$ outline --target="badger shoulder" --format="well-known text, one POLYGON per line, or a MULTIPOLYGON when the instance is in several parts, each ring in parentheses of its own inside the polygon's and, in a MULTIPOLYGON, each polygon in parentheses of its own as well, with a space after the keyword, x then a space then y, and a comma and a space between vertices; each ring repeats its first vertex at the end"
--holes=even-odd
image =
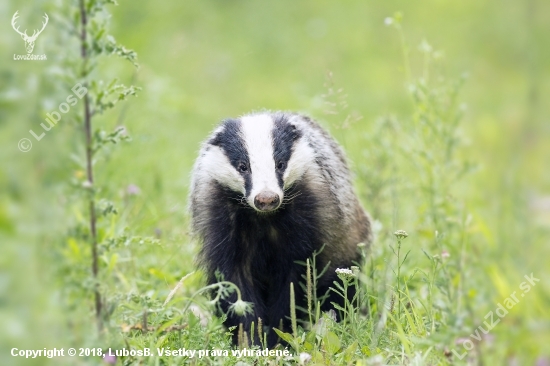
POLYGON ((329 248, 328 252, 334 262, 338 261, 333 255, 349 258, 356 249, 355 246, 359 243, 369 244, 372 238, 370 218, 360 203, 353 186, 352 178, 345 152, 335 139, 318 123, 309 117, 304 115, 292 114, 289 118, 303 134, 314 153, 315 163, 311 165, 313 173, 310 177, 311 186, 317 191, 318 196, 323 198, 326 203, 319 213, 323 223, 323 227, 327 228, 327 235, 329 239, 326 243, 329 248), (339 251, 329 249, 331 245, 339 251))

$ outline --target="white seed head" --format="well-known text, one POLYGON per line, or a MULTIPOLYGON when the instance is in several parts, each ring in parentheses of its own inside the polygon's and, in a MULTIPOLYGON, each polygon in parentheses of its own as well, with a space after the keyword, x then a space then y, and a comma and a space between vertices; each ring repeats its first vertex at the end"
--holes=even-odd
POLYGON ((394 234, 398 240, 404 239, 404 238, 408 237, 408 233, 406 231, 402 230, 398 230, 394 232, 394 234))
POLYGON ((229 311, 236 314, 237 315, 242 316, 248 313, 252 313, 253 304, 249 302, 244 301, 240 299, 237 300, 237 301, 230 306, 229 311))

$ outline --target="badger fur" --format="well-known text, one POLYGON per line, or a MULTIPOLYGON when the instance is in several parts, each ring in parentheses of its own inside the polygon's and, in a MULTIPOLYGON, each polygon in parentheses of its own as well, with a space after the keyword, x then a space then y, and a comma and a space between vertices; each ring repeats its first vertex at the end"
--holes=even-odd
MULTIPOLYGON (((237 326, 242 323, 245 331, 260 317, 268 333, 268 346, 273 347, 277 341, 277 335, 270 328, 282 326, 287 332, 290 325, 290 283, 294 283, 296 305, 307 308, 304 294, 299 283, 305 276, 305 267, 296 261, 304 262, 325 245, 317 260, 317 268, 320 272, 328 263, 328 269, 318 284, 317 294, 323 295, 336 279, 335 268, 349 267, 360 259, 357 243, 370 243, 371 230, 369 218, 361 206, 353 189, 344 153, 338 144, 314 120, 301 115, 279 112, 273 113, 263 112, 225 120, 220 125, 203 144, 192 174, 190 201, 193 231, 202 243, 200 261, 207 274, 209 283, 217 283, 216 272, 239 287, 243 300, 253 303, 253 313, 242 316, 229 313, 226 322, 226 326, 237 326)), ((343 300, 332 294, 324 303, 322 310, 330 310, 332 301, 341 304, 343 300)), ((237 299, 234 295, 222 303, 222 311, 227 312, 229 305, 237 299)))

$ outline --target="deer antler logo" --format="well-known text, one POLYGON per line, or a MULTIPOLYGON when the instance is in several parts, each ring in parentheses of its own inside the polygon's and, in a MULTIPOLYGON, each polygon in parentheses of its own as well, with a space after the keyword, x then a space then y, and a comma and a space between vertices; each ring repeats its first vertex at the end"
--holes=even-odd
POLYGON ((18 11, 16 11, 12 18, 11 24, 14 30, 21 35, 25 43, 25 46, 28 54, 32 53, 34 47, 35 41, 39 34, 43 31, 47 24, 49 19, 46 13, 44 16, 45 22, 43 22, 42 30, 37 31, 35 29, 31 37, 26 34, 26 28, 24 32, 19 31, 19 27, 16 27, 16 21, 18 17, 18 11))

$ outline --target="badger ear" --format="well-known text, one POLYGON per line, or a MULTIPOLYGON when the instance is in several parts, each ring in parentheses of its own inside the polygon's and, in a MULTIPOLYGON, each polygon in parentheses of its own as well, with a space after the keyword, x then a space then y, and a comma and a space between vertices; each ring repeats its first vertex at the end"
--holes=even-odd
POLYGON ((208 140, 208 144, 216 146, 220 146, 221 142, 220 135, 221 135, 221 131, 217 133, 216 133, 208 140))
POLYGON ((287 123, 290 127, 288 132, 291 134, 292 140, 293 141, 295 141, 302 137, 303 133, 299 126, 304 121, 300 120, 304 117, 300 115, 294 115, 289 118, 288 117, 287 123))
MULTIPOLYGON (((207 142, 208 144, 216 146, 221 146, 223 142, 222 140, 223 138, 224 129, 223 125, 215 129, 211 135, 211 136, 207 142)), ((224 121, 223 120, 222 125, 224 121)))
POLYGON ((222 121, 219 127, 215 129, 211 135, 210 139, 208 140, 208 144, 221 147, 230 144, 235 141, 239 133, 239 120, 229 118, 222 121))
POLYGON ((292 140, 295 141, 302 137, 302 133, 298 128, 296 124, 292 122, 288 123, 291 127, 291 132, 292 140))

